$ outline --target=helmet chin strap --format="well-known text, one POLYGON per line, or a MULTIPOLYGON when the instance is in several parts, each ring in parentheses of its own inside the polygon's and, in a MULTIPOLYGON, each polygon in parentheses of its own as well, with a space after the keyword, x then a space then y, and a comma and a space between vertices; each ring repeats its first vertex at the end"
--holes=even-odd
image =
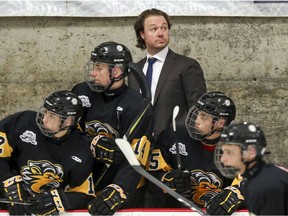
POLYGON ((68 126, 64 128, 62 128, 57 132, 55 132, 53 137, 51 138, 60 138, 64 136, 65 135, 69 134, 71 130, 72 129, 68 126), (60 132, 65 131, 66 129, 67 131, 64 135, 60 137, 59 137, 54 136, 60 132))
POLYGON ((207 137, 202 140, 202 143, 207 144, 213 145, 212 144, 216 145, 219 141, 221 137, 220 135, 219 137, 212 139, 206 139, 207 137))
POLYGON ((113 78, 113 73, 115 66, 114 64, 112 68, 108 68, 110 75, 110 81, 111 81, 109 85, 107 86, 103 92, 106 93, 104 92, 108 91, 115 82, 115 80, 113 78))
MULTIPOLYGON (((213 117, 213 121, 212 121, 213 123, 211 127, 211 132, 206 135, 202 141, 208 144, 209 141, 207 142, 205 141, 209 140, 208 138, 207 140, 207 138, 216 133, 221 133, 223 130, 223 128, 219 129, 214 129, 215 126, 217 121, 219 120, 218 117, 213 117)), ((211 141, 212 140, 218 139, 216 137, 215 139, 211 139, 210 138, 210 143, 211 141)), ((215 144, 217 143, 213 143, 211 144, 215 144)), ((219 138, 220 140, 220 135, 219 138)))
POLYGON ((259 171, 261 166, 262 166, 262 162, 261 157, 259 158, 260 157, 255 157, 253 160, 244 162, 243 158, 242 156, 242 160, 245 165, 245 170, 243 174, 244 177, 247 178, 255 176, 259 171), (250 166, 253 162, 257 162, 251 166, 250 166))
POLYGON ((59 137, 55 137, 56 134, 63 131, 67 130, 67 133, 65 135, 69 133, 71 130, 71 126, 62 127, 65 121, 65 120, 62 119, 61 122, 60 128, 56 133, 55 131, 53 137, 56 138, 61 138, 59 137))
POLYGON ((216 130, 211 129, 211 132, 206 135, 202 141, 203 142, 207 144, 215 144, 219 141, 221 136, 219 134, 219 137, 212 139, 206 139, 216 133, 220 133, 224 130, 222 129, 224 128, 216 130))
POLYGON ((103 92, 104 93, 106 93, 112 86, 115 82, 114 80, 111 80, 110 84, 107 86, 103 92))

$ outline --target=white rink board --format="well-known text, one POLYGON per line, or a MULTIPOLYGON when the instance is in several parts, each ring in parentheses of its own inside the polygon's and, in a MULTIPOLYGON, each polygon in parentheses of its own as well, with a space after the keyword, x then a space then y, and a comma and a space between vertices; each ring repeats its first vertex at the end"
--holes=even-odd
MULTIPOLYGON (((188 209, 125 209, 127 210, 122 210, 115 213, 114 216, 195 216, 199 215, 198 213, 188 209)), ((87 211, 83 210, 78 210, 74 211, 70 211, 65 213, 60 214, 66 216, 90 216, 90 215, 87 211)), ((236 212, 231 215, 235 216, 249 216, 249 214, 246 210, 242 210, 236 212)), ((2 210, 0 210, 0 216, 9 216, 9 212, 2 210)))

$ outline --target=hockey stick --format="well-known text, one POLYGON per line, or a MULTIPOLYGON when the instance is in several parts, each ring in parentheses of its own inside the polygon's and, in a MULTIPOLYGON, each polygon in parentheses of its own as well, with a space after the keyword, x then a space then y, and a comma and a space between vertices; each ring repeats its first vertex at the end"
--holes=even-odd
MULTIPOLYGON (((140 87, 142 93, 143 103, 141 108, 138 114, 134 119, 130 126, 129 127, 126 131, 123 137, 124 140, 132 140, 133 136, 132 136, 134 131, 141 121, 146 112, 150 108, 151 104, 151 92, 146 81, 146 79, 141 69, 134 63, 128 63, 127 67, 131 69, 131 73, 133 73, 140 87)), ((109 164, 105 164, 105 165, 98 176, 99 176, 94 186, 95 187, 99 184, 108 170, 111 165, 109 164)))
POLYGON ((133 168, 134 170, 163 190, 167 191, 167 193, 168 193, 186 206, 195 211, 201 215, 207 215, 203 210, 191 201, 176 192, 146 171, 140 164, 135 155, 133 151, 129 142, 125 140, 117 138, 115 141, 118 146, 123 153, 129 163, 133 168))
POLYGON ((26 201, 20 200, 13 200, 2 198, 0 198, 0 203, 15 204, 30 206, 31 205, 35 205, 39 202, 35 200, 31 201, 33 200, 24 200, 26 201))
POLYGON ((174 107, 173 112, 172 124, 174 133, 174 137, 176 152, 177 162, 177 166, 178 170, 181 170, 182 168, 181 162, 181 158, 180 154, 178 141, 176 131, 176 118, 178 114, 179 110, 179 106, 178 105, 174 107))
POLYGON ((133 132, 140 122, 142 118, 151 105, 151 93, 150 88, 149 88, 145 77, 143 72, 142 71, 137 65, 133 63, 129 63, 128 66, 135 77, 140 87, 143 99, 142 109, 140 110, 138 115, 135 118, 133 122, 127 130, 125 134, 126 139, 130 139, 132 135, 133 132))

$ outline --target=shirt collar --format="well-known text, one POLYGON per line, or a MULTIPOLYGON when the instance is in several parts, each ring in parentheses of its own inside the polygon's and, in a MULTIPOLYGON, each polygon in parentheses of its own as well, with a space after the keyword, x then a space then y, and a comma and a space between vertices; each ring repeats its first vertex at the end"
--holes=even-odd
POLYGON ((159 52, 153 56, 152 56, 147 53, 147 58, 146 62, 150 57, 158 58, 156 59, 162 62, 164 62, 169 50, 168 46, 167 46, 159 52))

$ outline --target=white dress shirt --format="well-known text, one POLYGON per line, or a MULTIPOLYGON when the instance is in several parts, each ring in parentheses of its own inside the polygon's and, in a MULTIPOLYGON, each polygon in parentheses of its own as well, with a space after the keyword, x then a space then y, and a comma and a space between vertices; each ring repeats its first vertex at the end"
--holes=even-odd
POLYGON ((169 49, 168 50, 168 46, 165 47, 165 48, 153 56, 152 56, 147 53, 147 59, 145 64, 143 68, 143 71, 145 75, 146 76, 148 65, 148 58, 153 57, 157 59, 157 60, 153 65, 153 70, 151 88, 151 93, 152 97, 151 101, 153 105, 154 103, 154 99, 157 85, 160 75, 163 65, 169 49))

